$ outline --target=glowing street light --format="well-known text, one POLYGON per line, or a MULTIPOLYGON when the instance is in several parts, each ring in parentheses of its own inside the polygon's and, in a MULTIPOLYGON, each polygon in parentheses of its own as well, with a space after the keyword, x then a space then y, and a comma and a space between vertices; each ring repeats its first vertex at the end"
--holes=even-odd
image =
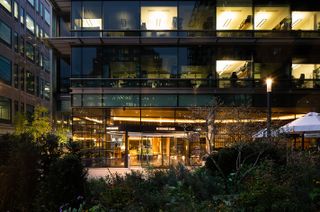
POLYGON ((268 78, 266 79, 267 91, 267 137, 270 138, 271 136, 271 111, 272 113, 271 108, 271 99, 272 85, 273 81, 272 78, 268 78))

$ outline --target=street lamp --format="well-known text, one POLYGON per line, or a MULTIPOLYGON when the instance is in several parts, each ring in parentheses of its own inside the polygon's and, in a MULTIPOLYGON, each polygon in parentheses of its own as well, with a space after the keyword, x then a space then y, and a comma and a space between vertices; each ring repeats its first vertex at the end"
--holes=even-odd
POLYGON ((272 78, 268 78, 266 79, 267 91, 267 137, 270 138, 271 136, 271 111, 272 113, 271 108, 271 100, 270 100, 272 89, 272 85, 273 81, 272 78))

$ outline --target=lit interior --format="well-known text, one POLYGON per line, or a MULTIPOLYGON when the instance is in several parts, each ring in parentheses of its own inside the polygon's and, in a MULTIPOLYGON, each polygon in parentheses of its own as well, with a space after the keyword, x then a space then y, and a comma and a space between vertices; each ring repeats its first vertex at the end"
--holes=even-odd
POLYGON ((248 30, 252 29, 252 8, 250 7, 217 7, 217 30, 248 30))
POLYGON ((289 25, 289 8, 285 7, 256 7, 255 10, 254 22, 254 26, 256 30, 281 30, 288 29, 289 25))
POLYGON ((148 30, 168 30, 177 29, 177 8, 175 7, 141 7, 141 28, 144 29, 144 28, 148 30))
POLYGON ((216 63, 216 70, 219 76, 219 78, 230 78, 233 72, 236 72, 238 78, 244 78, 248 76, 248 68, 251 69, 248 66, 249 61, 237 60, 217 60, 216 63))
POLYGON ((302 74, 304 74, 304 79, 313 79, 316 72, 320 72, 318 70, 320 67, 320 65, 318 64, 292 64, 292 75, 294 79, 300 79, 302 74))
POLYGON ((89 19, 82 19, 82 27, 84 28, 88 28, 98 30, 102 29, 102 19, 95 19, 91 18, 89 19))
POLYGON ((320 27, 318 24, 320 20, 320 13, 318 12, 309 12, 296 11, 292 12, 292 29, 295 30, 316 30, 320 28, 320 27))
POLYGON ((11 5, 9 1, 5 0, 0 0, 0 4, 10 12, 11 12, 11 5))
POLYGON ((34 25, 34 21, 28 16, 26 16, 26 23, 27 29, 28 29, 34 33, 35 26, 34 25))

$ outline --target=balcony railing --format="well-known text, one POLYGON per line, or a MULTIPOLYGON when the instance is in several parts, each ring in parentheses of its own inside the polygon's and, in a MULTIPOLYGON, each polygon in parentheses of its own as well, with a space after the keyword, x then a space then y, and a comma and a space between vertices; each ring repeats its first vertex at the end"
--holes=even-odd
POLYGON ((242 38, 320 38, 320 31, 308 30, 245 30, 121 30, 115 29, 117 30, 71 30, 71 35, 77 37, 214 37, 221 38, 225 37, 242 38))
MULTIPOLYGON (((154 79, 138 78, 134 79, 122 78, 71 78, 71 87, 74 88, 137 88, 152 88, 156 89, 163 88, 183 88, 187 89, 208 88, 261 88, 265 87, 265 81, 258 79, 240 79, 236 80, 226 79, 154 79)), ((307 79, 303 80, 296 79, 292 80, 277 80, 273 85, 275 89, 320 89, 320 79, 307 79)))

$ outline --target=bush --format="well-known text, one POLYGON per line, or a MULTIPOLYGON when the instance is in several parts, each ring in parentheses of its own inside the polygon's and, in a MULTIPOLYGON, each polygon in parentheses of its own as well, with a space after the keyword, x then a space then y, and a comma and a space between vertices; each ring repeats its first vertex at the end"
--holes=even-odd
POLYGON ((77 207, 82 201, 84 194, 84 189, 86 178, 87 173, 82 164, 80 159, 75 155, 67 155, 63 157, 58 159, 51 164, 48 175, 46 176, 41 184, 41 190, 39 194, 39 200, 38 205, 41 211, 57 211, 62 206, 67 205, 73 207, 77 207))
POLYGON ((0 211, 32 211, 33 203, 37 192, 40 175, 40 167, 39 163, 40 157, 40 153, 39 149, 35 144, 32 137, 25 134, 20 136, 8 135, 3 136, 0 140, 1 157, 0 172, 0 211))

